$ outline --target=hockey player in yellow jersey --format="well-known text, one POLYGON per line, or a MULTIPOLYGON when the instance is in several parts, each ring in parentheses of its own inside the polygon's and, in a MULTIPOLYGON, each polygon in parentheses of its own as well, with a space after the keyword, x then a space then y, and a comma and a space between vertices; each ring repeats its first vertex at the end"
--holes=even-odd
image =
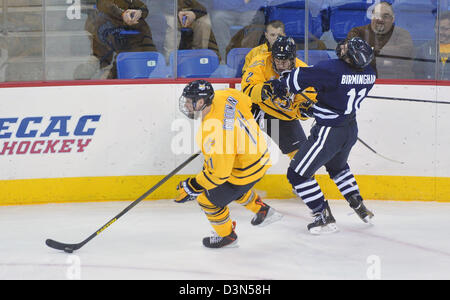
POLYGON ((252 100, 253 104, 252 110, 255 118, 262 128, 266 129, 269 136, 271 136, 278 145, 282 153, 287 155, 291 158, 295 155, 299 144, 306 140, 306 136, 300 124, 299 120, 305 120, 309 117, 306 113, 308 109, 316 100, 316 91, 312 88, 308 88, 303 91, 307 98, 300 94, 296 95, 292 94, 288 94, 282 98, 276 97, 271 94, 271 90, 270 81, 279 78, 282 73, 293 69, 297 67, 306 67, 307 65, 296 57, 296 46, 293 39, 285 36, 280 36, 273 44, 270 52, 264 53, 255 57, 247 68, 245 73, 242 78, 241 85, 242 92, 249 96, 252 100), (276 122, 278 122, 279 133, 270 132, 278 126, 270 127, 276 122), (267 120, 267 129, 263 123, 267 120), (274 139, 274 135, 280 139, 274 139))
POLYGON ((279 20, 273 20, 266 25, 264 34, 265 42, 257 47, 252 48, 246 56, 245 59, 244 65, 242 69, 242 74, 244 74, 247 68, 255 57, 261 54, 271 51, 271 48, 276 39, 280 36, 285 36, 285 26, 283 22, 279 20))
POLYGON ((235 224, 230 218, 228 204, 234 200, 256 214, 250 222, 254 225, 266 225, 279 219, 281 215, 268 205, 264 203, 252 188, 264 175, 271 164, 270 156, 264 136, 252 116, 250 98, 234 88, 215 91, 209 82, 202 80, 195 80, 186 86, 180 99, 180 110, 191 119, 201 118, 202 122, 196 138, 204 156, 203 170, 195 176, 181 182, 177 187, 179 194, 175 202, 184 202, 196 199, 215 231, 212 237, 203 238, 203 246, 210 248, 218 248, 235 245, 237 241, 237 236, 234 230, 235 224))

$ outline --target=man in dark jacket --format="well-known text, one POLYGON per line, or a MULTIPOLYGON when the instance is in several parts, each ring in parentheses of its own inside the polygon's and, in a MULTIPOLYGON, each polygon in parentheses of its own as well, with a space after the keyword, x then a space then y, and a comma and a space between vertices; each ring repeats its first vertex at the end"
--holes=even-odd
POLYGON ((347 40, 355 37, 359 37, 366 41, 374 48, 375 58, 370 65, 376 70, 378 78, 414 78, 412 70, 412 59, 414 55, 413 41, 409 32, 395 25, 395 16, 391 4, 382 1, 374 6, 371 12, 371 23, 363 26, 352 28, 347 35, 347 40))
POLYGON ((93 15, 91 15, 86 25, 86 29, 92 34, 92 41, 93 55, 99 59, 100 67, 103 68, 112 64, 112 67, 107 77, 108 79, 117 78, 117 73, 115 59, 115 55, 124 52, 157 51, 153 43, 151 31, 145 19, 148 14, 147 6, 141 0, 97 0, 97 12, 93 15))

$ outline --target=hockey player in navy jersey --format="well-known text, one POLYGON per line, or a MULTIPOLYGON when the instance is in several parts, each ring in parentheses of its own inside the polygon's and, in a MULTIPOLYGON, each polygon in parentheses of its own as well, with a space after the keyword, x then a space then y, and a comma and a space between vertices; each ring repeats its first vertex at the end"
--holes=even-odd
POLYGON ((282 95, 288 92, 297 94, 307 87, 314 87, 317 92, 317 103, 304 113, 314 116, 316 122, 312 129, 307 141, 301 144, 298 151, 290 163, 287 174, 288 179, 297 194, 313 212, 314 221, 306 226, 312 234, 318 234, 337 231, 336 223, 329 206, 314 176, 316 172, 320 167, 324 166, 344 197, 362 220, 367 223, 373 217, 373 213, 366 208, 360 193, 359 188, 347 162, 351 149, 357 140, 358 132, 356 117, 356 112, 360 107, 361 103, 373 87, 376 77, 374 69, 369 65, 374 56, 372 48, 363 40, 358 37, 339 43, 336 49, 337 59, 327 60, 310 67, 299 67, 284 75, 283 79, 270 81, 274 94, 282 95))

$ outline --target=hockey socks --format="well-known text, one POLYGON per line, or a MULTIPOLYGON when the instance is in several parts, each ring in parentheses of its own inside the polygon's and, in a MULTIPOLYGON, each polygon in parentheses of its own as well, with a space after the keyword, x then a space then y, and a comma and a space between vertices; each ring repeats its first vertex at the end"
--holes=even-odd
POLYGON ((341 193, 345 198, 351 207, 361 219, 366 223, 370 222, 368 221, 375 215, 367 209, 363 203, 363 200, 360 194, 359 188, 353 174, 348 167, 336 175, 332 177, 333 180, 337 186, 341 193))
POLYGON ((287 177, 293 188, 295 192, 312 211, 314 213, 322 211, 324 207, 324 203, 325 199, 320 187, 314 177, 308 178, 303 177, 297 173, 291 168, 289 166, 287 174, 287 177))
POLYGON ((349 168, 345 169, 334 176, 331 174, 333 180, 337 186, 342 195, 347 199, 351 196, 356 194, 360 194, 358 186, 353 174, 352 173, 349 168))
POLYGON ((229 235, 233 231, 233 227, 232 222, 229 215, 229 210, 227 206, 223 207, 219 207, 211 203, 207 198, 204 193, 198 196, 197 200, 201 208, 204 212, 207 218, 215 231, 219 236, 224 237, 229 235))

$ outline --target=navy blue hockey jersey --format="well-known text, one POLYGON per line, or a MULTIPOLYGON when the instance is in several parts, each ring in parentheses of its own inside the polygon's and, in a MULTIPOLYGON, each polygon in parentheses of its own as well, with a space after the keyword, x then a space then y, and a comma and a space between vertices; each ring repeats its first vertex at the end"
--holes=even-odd
POLYGON ((318 124, 326 126, 338 126, 345 120, 349 118, 354 118, 356 112, 360 107, 362 101, 372 88, 376 79, 375 71, 370 65, 360 71, 356 70, 340 59, 333 59, 320 62, 314 66, 297 68, 292 71, 287 78, 286 82, 288 86, 289 92, 297 94, 307 87, 314 87, 317 92, 317 102, 313 109, 315 119, 318 124))

